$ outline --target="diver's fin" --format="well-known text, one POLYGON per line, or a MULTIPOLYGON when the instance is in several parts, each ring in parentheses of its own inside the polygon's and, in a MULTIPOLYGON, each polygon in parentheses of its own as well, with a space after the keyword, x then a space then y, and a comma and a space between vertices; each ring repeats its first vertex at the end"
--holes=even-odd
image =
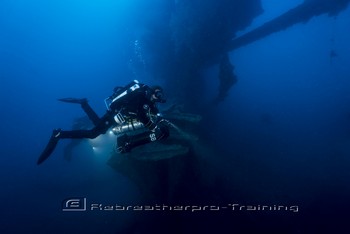
POLYGON ((59 129, 55 130, 54 130, 47 145, 44 150, 41 154, 39 158, 38 157, 37 165, 40 165, 42 163, 51 155, 55 148, 59 140, 59 137, 61 130, 59 129))
POLYGON ((81 104, 88 101, 87 100, 86 98, 60 98, 62 99, 57 99, 60 101, 70 103, 74 103, 81 104))

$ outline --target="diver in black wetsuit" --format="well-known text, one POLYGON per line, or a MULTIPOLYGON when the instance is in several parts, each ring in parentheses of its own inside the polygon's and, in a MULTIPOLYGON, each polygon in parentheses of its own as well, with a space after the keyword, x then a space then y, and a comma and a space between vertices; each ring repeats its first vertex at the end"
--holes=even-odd
POLYGON ((135 80, 125 87, 119 87, 115 88, 113 95, 105 99, 107 108, 107 112, 100 118, 89 105, 87 99, 64 98, 58 100, 65 102, 80 104, 83 109, 93 123, 95 127, 89 130, 79 130, 65 131, 58 129, 54 129, 48 144, 38 159, 37 164, 40 164, 50 156, 60 139, 77 139, 88 138, 92 139, 104 133, 113 126, 121 125, 132 120, 140 121, 148 130, 142 133, 133 136, 129 136, 125 134, 119 137, 117 141, 118 151, 122 153, 130 152, 132 148, 147 143, 165 138, 169 136, 169 130, 167 121, 160 117, 159 111, 156 106, 156 102, 164 103, 162 88, 158 86, 150 87, 146 85, 142 84, 135 80))

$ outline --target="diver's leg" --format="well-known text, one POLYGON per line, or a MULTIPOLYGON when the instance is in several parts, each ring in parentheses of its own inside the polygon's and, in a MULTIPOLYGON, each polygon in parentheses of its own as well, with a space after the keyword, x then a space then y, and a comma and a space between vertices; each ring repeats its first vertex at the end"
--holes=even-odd
POLYGON ((82 103, 87 101, 87 99, 85 98, 59 98, 61 99, 57 99, 60 101, 69 103, 82 104, 82 103))
POLYGON ((98 123, 97 121, 95 127, 89 130, 80 130, 62 131, 61 129, 60 133, 59 138, 64 139, 68 139, 66 138, 73 139, 79 139, 86 138, 93 139, 102 134, 105 134, 109 128, 115 124, 112 119, 113 119, 113 115, 112 117, 109 113, 106 113, 100 120, 100 117, 98 123))
POLYGON ((93 139, 103 133, 101 133, 95 128, 94 128, 90 130, 79 130, 65 131, 61 131, 60 134, 59 138, 62 139, 81 139, 86 138, 93 139))
POLYGON ((89 118, 93 123, 96 127, 100 122, 101 120, 96 113, 90 106, 88 103, 89 102, 85 99, 86 101, 81 103, 81 106, 82 108, 89 118))
POLYGON ((60 138, 59 137, 61 130, 59 129, 55 129, 52 134, 48 143, 44 150, 41 154, 39 158, 38 157, 37 165, 38 165, 45 161, 52 153, 56 147, 57 144, 60 138))
POLYGON ((88 100, 85 98, 60 98, 62 99, 57 99, 60 101, 70 103, 80 104, 82 108, 89 118, 94 124, 96 126, 99 124, 100 120, 100 119, 96 113, 90 106, 88 103, 88 100))
POLYGON ((89 130, 82 130, 64 131, 60 130, 62 129, 57 129, 53 130, 53 132, 50 138, 49 142, 44 150, 41 154, 37 162, 37 164, 41 164, 43 162, 49 157, 56 147, 57 144, 60 139, 68 139, 66 138, 75 139, 79 139, 88 138, 92 139, 102 134, 105 134, 110 127, 115 123, 111 120, 114 118, 107 113, 101 119, 93 129, 89 130))
POLYGON ((41 154, 37 162, 38 165, 45 161, 48 157, 49 158, 52 153, 56 147, 59 140, 61 139, 65 139, 69 138, 72 139, 93 138, 97 137, 100 134, 95 129, 89 130, 79 130, 67 131, 63 131, 60 129, 55 129, 52 134, 48 143, 44 150, 41 154))
POLYGON ((41 154, 37 162, 38 165, 45 161, 52 153, 56 147, 59 140, 62 139, 68 139, 66 138, 75 139, 79 139, 88 138, 92 139, 95 138, 101 134, 104 134, 111 127, 112 123, 113 122, 109 122, 105 121, 104 122, 100 122, 100 124, 94 128, 90 130, 82 130, 64 131, 60 129, 57 129, 53 130, 53 132, 47 145, 43 152, 41 154))

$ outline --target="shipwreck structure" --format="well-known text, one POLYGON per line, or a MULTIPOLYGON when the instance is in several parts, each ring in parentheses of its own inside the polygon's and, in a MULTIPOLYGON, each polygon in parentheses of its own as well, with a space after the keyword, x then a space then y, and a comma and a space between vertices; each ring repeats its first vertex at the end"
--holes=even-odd
POLYGON ((284 30, 298 23, 306 23, 312 18, 321 15, 326 14, 332 17, 336 16, 347 7, 350 1, 348 0, 305 0, 302 4, 294 8, 289 10, 285 13, 278 17, 264 24, 251 32, 247 33, 240 37, 233 39, 228 48, 229 51, 237 49, 243 46, 247 45, 263 38, 271 34, 279 31, 284 30))
POLYGON ((234 67, 230 61, 229 53, 235 50, 296 24, 308 22, 311 18, 326 14, 332 17, 337 15, 349 5, 350 0, 306 0, 301 4, 278 17, 239 37, 235 36, 237 32, 243 30, 250 25, 254 18, 263 12, 260 0, 195 0, 191 1, 183 0, 174 1, 161 22, 157 25, 149 26, 149 30, 138 41, 138 46, 143 45, 142 50, 153 55, 146 59, 147 55, 143 57, 143 66, 147 65, 154 76, 164 79, 166 85, 170 87, 167 91, 175 93, 178 98, 182 98, 185 106, 180 112, 178 108, 171 109, 166 113, 169 120, 173 121, 178 128, 172 128, 172 137, 167 143, 141 147, 122 159, 116 154, 112 155, 109 165, 133 180, 148 197, 168 201, 175 196, 176 187, 186 187, 187 179, 193 174, 202 174, 197 164, 204 161, 199 158, 209 152, 216 152, 200 140, 201 131, 191 127, 198 126, 200 118, 195 115, 187 115, 188 108, 200 114, 203 92, 202 72, 208 67, 217 65, 219 71, 217 76, 219 85, 217 94, 212 103, 217 104, 225 99, 231 87, 236 83, 238 79, 234 72, 234 67))
MULTIPOLYGON (((165 204, 184 204, 194 202, 198 204, 228 202, 240 195, 230 193, 222 179, 215 176, 218 170, 214 170, 208 162, 218 155, 219 150, 213 149, 210 144, 206 144, 200 127, 200 116, 187 114, 189 109, 200 113, 201 109, 203 92, 202 71, 211 66, 218 66, 219 70, 218 76, 219 84, 217 95, 212 102, 216 104, 225 99, 231 87, 237 82, 237 77, 234 72, 234 67, 230 61, 228 53, 299 23, 305 23, 312 18, 324 14, 335 16, 345 9, 349 5, 350 0, 306 0, 300 5, 254 30, 237 38, 235 34, 249 26, 254 18, 263 12, 260 0, 178 0, 168 14, 158 25, 150 27, 146 34, 137 40, 144 46, 144 50, 153 55, 144 63, 154 76, 164 80, 170 91, 179 98, 185 100, 186 107, 182 110, 175 108, 168 112, 165 117, 175 124, 171 136, 166 142, 143 146, 136 149, 129 155, 123 156, 113 153, 108 163, 114 169, 127 177, 137 185, 146 201, 152 201, 165 204)), ((192 218, 191 222, 198 230, 218 232, 217 228, 222 226, 222 231, 231 229, 232 225, 248 232, 247 227, 251 228, 249 233, 260 232, 262 226, 258 229, 253 228, 250 222, 259 222, 248 216, 249 223, 240 222, 240 218, 225 220, 225 215, 213 217, 205 215, 192 218)), ((148 229, 152 230, 157 224, 162 224, 166 227, 177 227, 173 233, 183 233, 179 221, 186 223, 188 216, 177 213, 170 216, 159 216, 146 222, 156 224, 148 229)), ((267 116, 265 121, 270 121, 267 116)))
MULTIPOLYGON (((250 25, 254 18, 263 13, 260 0, 196 0, 192 1, 178 0, 158 25, 149 26, 149 31, 139 41, 144 47, 146 52, 152 54, 152 58, 148 59, 147 63, 152 74, 165 82, 178 97, 181 89, 182 98, 192 108, 201 106, 201 98, 204 88, 202 73, 209 67, 218 65, 223 62, 226 54, 270 35, 299 23, 307 23, 311 18, 326 14, 332 17, 337 15, 348 7, 350 0, 306 0, 301 4, 250 32, 236 38, 237 31, 242 31, 250 25)), ((222 101, 237 80, 233 81, 234 69, 229 72, 220 70, 218 75, 219 85, 214 103, 222 101)), ((229 67, 219 65, 220 69, 229 67)), ((231 62, 226 60, 226 64, 231 62)))

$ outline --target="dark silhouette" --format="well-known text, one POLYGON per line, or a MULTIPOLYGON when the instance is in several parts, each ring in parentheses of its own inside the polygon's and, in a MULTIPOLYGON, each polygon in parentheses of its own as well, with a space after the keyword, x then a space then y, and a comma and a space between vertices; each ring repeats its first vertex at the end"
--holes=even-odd
POLYGON ((151 87, 134 81, 125 87, 119 87, 115 88, 113 95, 107 98, 105 101, 107 108, 106 113, 100 118, 89 105, 87 99, 66 98, 58 100, 65 102, 80 104, 83 109, 90 119, 94 124, 94 128, 87 130, 77 130, 65 131, 58 129, 54 129, 48 144, 38 159, 37 164, 40 164, 48 158, 55 148, 59 140, 68 138, 73 139, 77 139, 88 138, 92 139, 106 132, 109 128, 138 120, 148 130, 136 135, 130 136, 124 134, 118 138, 118 152, 123 153, 130 152, 132 148, 137 146, 168 137, 169 133, 168 125, 166 120, 159 116, 159 112, 156 106, 157 102, 164 102, 162 88, 158 86, 151 87))
POLYGON ((293 25, 299 23, 305 23, 312 18, 323 14, 327 14, 330 16, 335 16, 341 11, 346 9, 350 1, 350 0, 305 0, 302 4, 290 10, 278 17, 264 24, 258 28, 235 39, 231 43, 229 50, 233 50, 251 43, 267 36, 271 34, 279 31, 284 30, 293 25))
POLYGON ((219 88, 219 93, 217 97, 213 103, 217 104, 225 99, 231 87, 237 82, 237 78, 235 74, 234 73, 234 66, 231 64, 228 53, 225 53, 222 58, 220 62, 219 69, 219 82, 220 80, 219 88))

